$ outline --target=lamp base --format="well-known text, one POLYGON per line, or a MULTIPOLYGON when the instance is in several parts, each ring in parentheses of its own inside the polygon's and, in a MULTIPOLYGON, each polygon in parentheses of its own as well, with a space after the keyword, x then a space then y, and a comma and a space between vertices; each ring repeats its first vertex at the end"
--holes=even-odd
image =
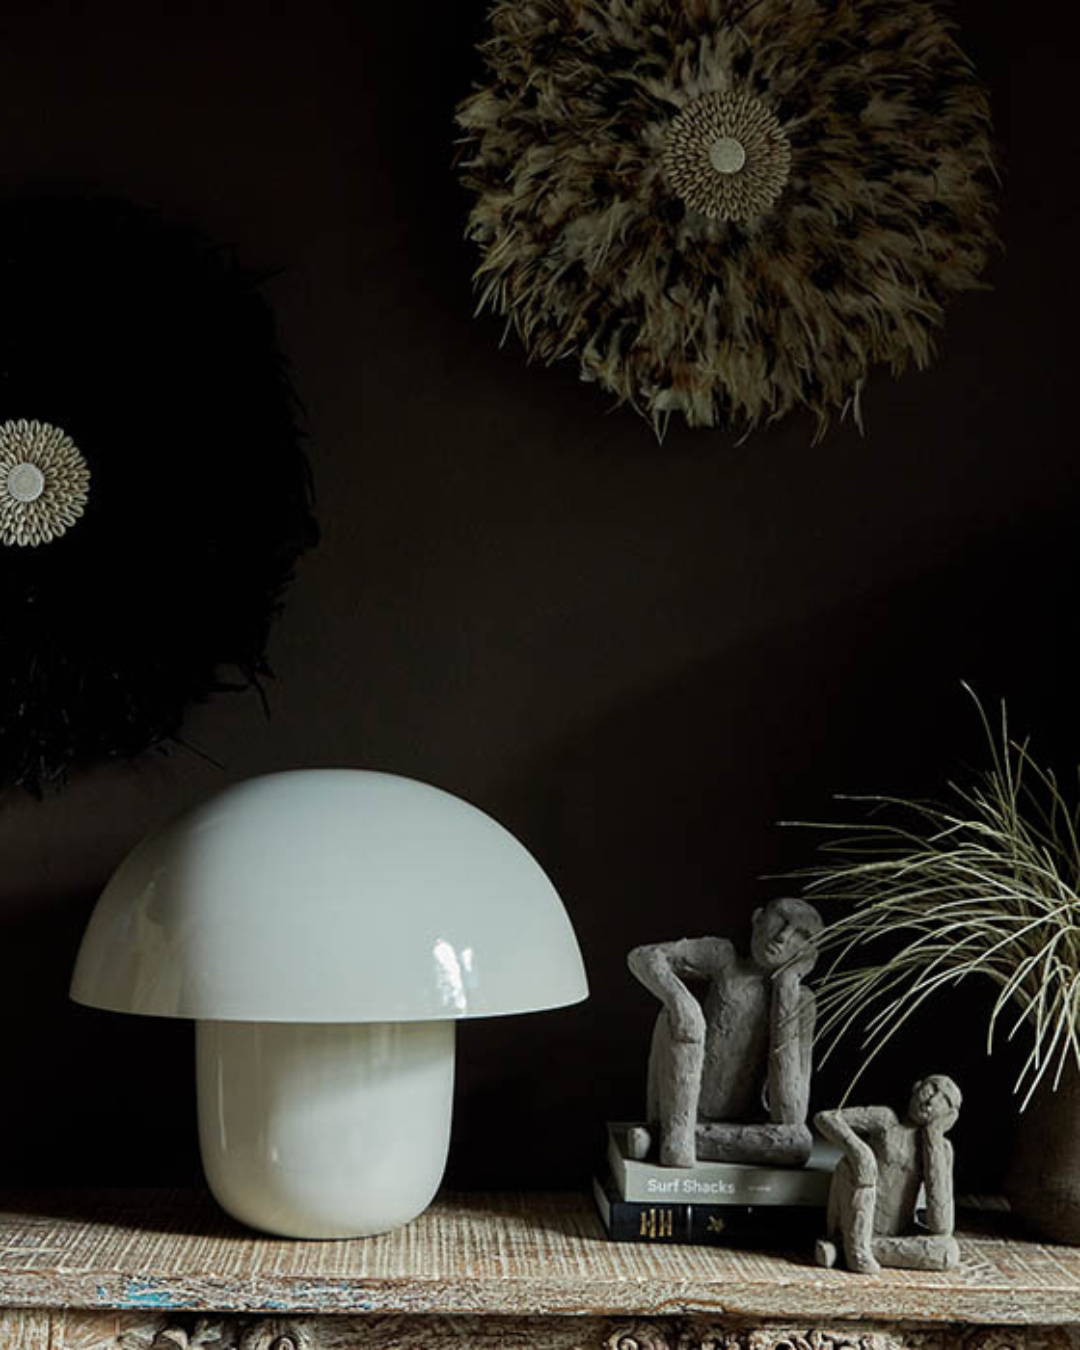
POLYGON ((419 1215, 428 1206, 441 1181, 448 1151, 454 1072, 454 1021, 343 1024, 203 1021, 197 1023, 196 1046, 199 1129, 203 1165, 212 1194, 227 1212, 249 1226, 283 1236, 322 1239, 367 1236, 397 1228, 419 1215))

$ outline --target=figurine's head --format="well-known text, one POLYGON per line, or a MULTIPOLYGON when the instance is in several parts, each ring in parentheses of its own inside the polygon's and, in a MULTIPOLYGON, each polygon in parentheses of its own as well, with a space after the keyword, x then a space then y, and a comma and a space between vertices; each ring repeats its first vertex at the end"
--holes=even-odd
POLYGON ((817 910, 807 902, 794 898, 780 898, 772 901, 754 912, 751 945, 751 954, 758 967, 766 971, 773 971, 789 965, 805 976, 812 969, 817 957, 815 940, 824 924, 817 910))
POLYGON ((944 1075, 932 1075, 916 1082, 912 1090, 908 1111, 908 1120, 917 1125, 939 1124, 948 1131, 957 1120, 962 1100, 960 1089, 952 1079, 944 1075))

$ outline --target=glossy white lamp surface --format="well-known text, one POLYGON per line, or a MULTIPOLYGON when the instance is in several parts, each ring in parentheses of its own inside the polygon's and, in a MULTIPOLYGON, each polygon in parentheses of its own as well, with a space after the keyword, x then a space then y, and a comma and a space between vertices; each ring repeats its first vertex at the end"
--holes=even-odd
POLYGON ((552 884, 526 849, 492 818, 450 793, 397 775, 357 770, 305 770, 269 775, 232 786, 143 841, 118 868, 94 910, 78 956, 70 993, 77 1002, 115 1011, 197 1019, 197 1073, 201 1145, 207 1178, 222 1207, 252 1226, 296 1237, 346 1237, 384 1231, 416 1216, 431 1200, 445 1168, 453 1084, 453 1019, 563 1007, 588 995, 583 965, 571 924, 552 884))

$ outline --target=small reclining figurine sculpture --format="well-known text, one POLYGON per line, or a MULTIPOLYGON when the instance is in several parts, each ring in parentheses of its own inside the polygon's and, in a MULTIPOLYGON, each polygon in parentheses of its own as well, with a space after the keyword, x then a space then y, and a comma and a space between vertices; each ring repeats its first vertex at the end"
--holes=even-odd
POLYGON ((817 1243, 816 1263, 833 1267, 841 1257, 850 1270, 875 1274, 881 1266, 939 1271, 959 1264, 959 1248, 954 1237, 953 1148, 945 1136, 958 1117, 962 1093, 948 1076, 933 1075, 914 1084, 905 1120, 901 1121, 889 1107, 845 1108, 818 1113, 813 1121, 820 1132, 844 1150, 830 1185, 826 1237, 817 1243), (926 1202, 925 1233, 915 1232, 915 1211, 923 1185, 926 1202))
POLYGON ((821 917, 810 904, 795 898, 773 900, 754 914, 750 958, 739 956, 728 939, 707 937, 637 947, 628 954, 629 970, 664 1004, 655 1024, 649 1059, 646 1126, 632 1129, 627 1144, 632 1157, 645 1158, 658 1135, 660 1164, 690 1168, 697 1159, 800 1166, 808 1160, 813 1142, 807 1123, 815 1001, 801 981, 816 961, 814 940, 822 927, 821 917), (687 980, 707 982, 703 1005, 687 987, 687 980))

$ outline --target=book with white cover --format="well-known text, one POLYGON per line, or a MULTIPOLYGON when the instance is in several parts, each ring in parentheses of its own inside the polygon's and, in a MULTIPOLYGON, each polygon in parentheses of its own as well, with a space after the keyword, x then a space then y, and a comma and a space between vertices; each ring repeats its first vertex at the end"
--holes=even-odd
POLYGON ((654 1161, 633 1159, 626 1156, 625 1139, 630 1122, 608 1123, 608 1160, 613 1181, 622 1198, 628 1201, 751 1205, 826 1206, 833 1169, 841 1154, 834 1146, 816 1138, 809 1163, 802 1167, 783 1167, 700 1161, 690 1168, 662 1166, 654 1161))

